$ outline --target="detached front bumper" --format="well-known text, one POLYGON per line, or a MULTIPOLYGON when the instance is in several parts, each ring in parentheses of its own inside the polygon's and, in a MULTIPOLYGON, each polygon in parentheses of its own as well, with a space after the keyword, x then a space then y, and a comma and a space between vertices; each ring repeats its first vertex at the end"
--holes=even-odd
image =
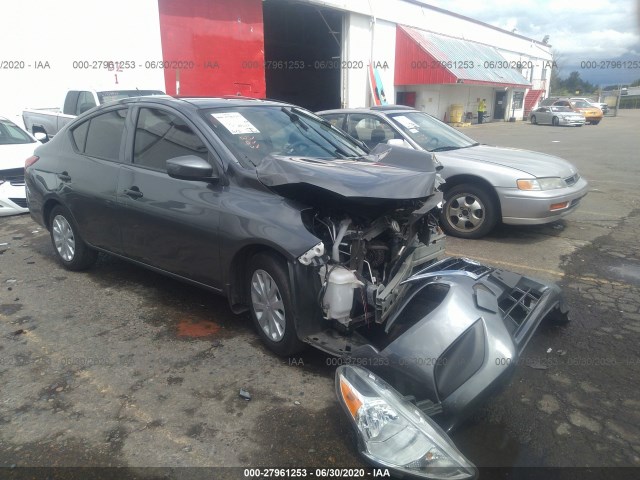
POLYGON ((390 341, 384 348, 378 350, 370 344, 352 350, 351 358, 361 358, 360 364, 367 366, 405 395, 411 395, 419 401, 427 400, 440 406, 439 422, 447 431, 462 421, 508 379, 525 347, 542 320, 554 310, 567 313, 560 288, 553 284, 545 284, 511 272, 487 267, 465 259, 447 258, 415 274, 406 281, 409 287, 395 316, 387 320, 386 330, 390 341))
MULTIPOLYGON (((393 387, 395 394, 403 401, 411 401, 413 405, 447 431, 459 424, 506 383, 518 364, 518 359, 543 319, 551 314, 567 315, 567 311, 560 288, 553 284, 546 284, 512 272, 487 267, 467 259, 446 258, 416 273, 405 282, 409 287, 395 316, 387 320, 386 330, 390 341, 382 348, 377 349, 371 344, 362 345, 352 350, 349 361, 363 367, 393 387)), ((344 368, 337 375, 344 375, 344 368)))

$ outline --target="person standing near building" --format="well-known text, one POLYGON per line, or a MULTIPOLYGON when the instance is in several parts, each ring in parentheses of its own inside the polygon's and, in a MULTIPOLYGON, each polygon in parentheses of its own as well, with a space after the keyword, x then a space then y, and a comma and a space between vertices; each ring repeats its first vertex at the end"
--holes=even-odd
POLYGON ((478 106, 478 124, 482 124, 486 110, 486 99, 483 98, 479 103, 478 106))

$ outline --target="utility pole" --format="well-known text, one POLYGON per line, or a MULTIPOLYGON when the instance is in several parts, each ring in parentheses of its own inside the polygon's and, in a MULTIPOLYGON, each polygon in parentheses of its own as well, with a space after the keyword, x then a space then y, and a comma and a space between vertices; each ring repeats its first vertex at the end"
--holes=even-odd
POLYGON ((618 112, 620 103, 622 87, 622 84, 619 84, 619 90, 616 104, 616 108, 614 116, 618 117, 618 112))

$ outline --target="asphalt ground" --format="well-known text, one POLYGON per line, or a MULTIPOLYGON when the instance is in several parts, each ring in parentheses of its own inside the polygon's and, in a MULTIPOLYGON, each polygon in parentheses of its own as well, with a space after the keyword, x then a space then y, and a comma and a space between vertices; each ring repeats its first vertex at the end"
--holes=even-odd
MULTIPOLYGON (((191 470, 186 467, 364 467, 354 447, 350 426, 336 403, 333 380, 335 360, 311 349, 290 360, 276 357, 262 346, 247 315, 233 315, 224 299, 104 255, 93 269, 82 273, 67 272, 57 264, 47 232, 25 215, 0 219, 0 242, 9 244, 0 256, 0 478, 17 478, 23 467, 121 467, 112 478, 138 475, 142 478, 222 478, 224 471, 191 470), (241 388, 252 394, 250 402, 238 396, 241 388), (167 467, 158 472, 147 467, 167 467)), ((640 477, 640 347, 640 196, 640 111, 622 110, 618 117, 606 117, 598 126, 570 127, 535 126, 527 123, 493 123, 463 128, 462 132, 483 143, 530 149, 557 155, 574 163, 592 188, 577 211, 557 223, 535 227, 501 227, 483 240, 448 239, 448 254, 471 257, 489 264, 561 284, 572 312, 568 326, 543 325, 528 346, 512 381, 451 437, 463 453, 480 468, 480 478, 537 478, 550 473, 521 467, 585 467, 589 470, 555 469, 564 478, 578 478, 594 472, 603 478, 640 477)), ((88 478, 88 474, 67 469, 61 478, 88 478)), ((243 470, 226 471, 230 477, 243 478, 243 470)))

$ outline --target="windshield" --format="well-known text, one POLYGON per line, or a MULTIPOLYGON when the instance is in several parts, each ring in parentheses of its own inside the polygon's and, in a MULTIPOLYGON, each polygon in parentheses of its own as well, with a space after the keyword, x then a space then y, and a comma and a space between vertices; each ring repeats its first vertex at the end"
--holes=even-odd
POLYGON ((478 143, 453 128, 426 114, 421 112, 402 112, 404 113, 390 114, 388 115, 403 132, 424 149, 431 152, 443 151, 469 147, 478 145, 478 143))
POLYGON ((555 106, 551 107, 551 109, 552 112, 571 112, 573 111, 570 107, 562 106, 555 106))
POLYGON ((98 97, 100 104, 105 104, 117 101, 126 98, 142 96, 153 95, 165 95, 165 93, 159 90, 116 90, 114 91, 105 91, 97 92, 98 97))
POLYGON ((257 166, 263 158, 269 155, 296 156, 327 160, 360 157, 367 155, 365 151, 326 121, 305 110, 289 106, 239 106, 230 108, 220 108, 204 110, 202 114, 216 134, 235 155, 242 165, 249 168, 257 166))
POLYGON ((23 131, 16 125, 12 121, 0 119, 0 145, 21 144, 35 143, 35 141, 31 138, 23 131))

